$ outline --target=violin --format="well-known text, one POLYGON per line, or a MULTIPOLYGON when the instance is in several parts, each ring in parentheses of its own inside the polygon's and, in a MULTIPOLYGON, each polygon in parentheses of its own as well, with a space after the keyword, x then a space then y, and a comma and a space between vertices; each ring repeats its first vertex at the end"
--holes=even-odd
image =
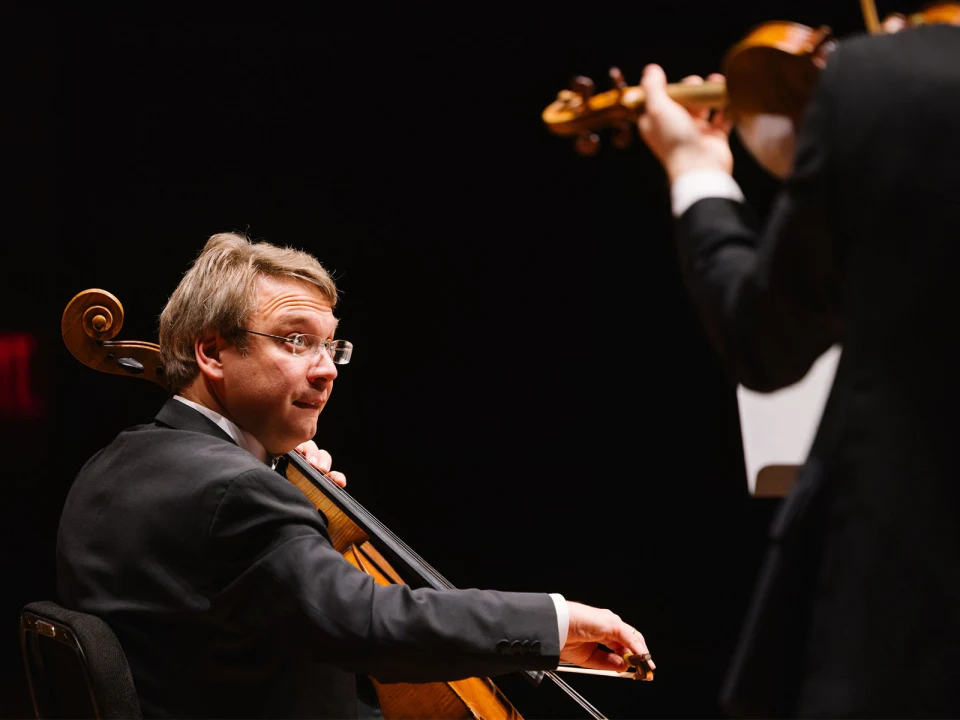
MULTIPOLYGON (((882 24, 877 24, 875 12, 865 8, 865 13, 868 17, 867 24, 871 33, 894 32, 907 28, 930 24, 945 24, 960 25, 960 3, 937 3, 926 6, 921 12, 906 14, 897 12, 889 14, 882 24)), ((868 0, 860 0, 866 4, 868 0)))
MULTIPOLYGON (((299 453, 292 451, 282 458, 276 469, 306 496, 328 521, 328 532, 335 548, 345 559, 384 586, 393 583, 447 590, 454 587, 324 473, 309 465, 299 453)), ((124 310, 118 299, 106 290, 90 289, 75 295, 66 306, 61 321, 62 337, 69 350, 80 362, 98 371, 141 378, 170 391, 160 359, 160 347, 156 343, 115 339, 123 326, 124 310)), ((522 720, 520 714, 500 689, 488 678, 473 677, 455 681, 426 683, 380 683, 372 678, 385 719, 406 718, 447 720, 460 719, 522 720)), ((648 681, 654 679, 649 655, 637 656, 625 654, 628 670, 618 673, 561 665, 557 670, 610 675, 648 681)), ((603 715, 553 671, 526 671, 526 675, 535 686, 547 677, 594 718, 603 719, 603 715)))
MULTIPOLYGON (((837 40, 829 26, 812 27, 788 21, 773 21, 758 25, 725 53, 721 63, 724 80, 699 84, 672 83, 667 86, 667 95, 690 109, 722 109, 731 121, 742 144, 760 165, 778 179, 784 179, 792 168, 795 131, 837 40)), ((592 79, 578 75, 542 113, 542 120, 554 135, 575 137, 575 148, 580 155, 593 156, 599 149, 598 129, 614 130, 614 145, 622 149, 631 143, 636 122, 645 110, 645 93, 639 86, 628 86, 620 70, 616 67, 609 69, 614 89, 596 94, 592 79)), ((880 24, 872 0, 860 0, 870 33, 892 32, 924 24, 946 23, 960 26, 960 3, 934 3, 917 13, 906 15, 894 13, 880 24)))

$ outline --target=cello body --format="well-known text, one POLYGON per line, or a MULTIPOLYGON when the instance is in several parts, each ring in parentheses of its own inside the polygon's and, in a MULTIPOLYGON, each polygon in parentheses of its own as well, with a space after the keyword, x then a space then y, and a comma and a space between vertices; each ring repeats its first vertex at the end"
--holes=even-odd
MULTIPOLYGON (((522 718, 520 714, 495 684, 488 678, 473 677, 455 681, 424 683, 381 683, 371 677, 385 718, 440 720, 451 718, 484 718, 510 720, 522 718)), ((378 584, 385 585, 396 583, 406 584, 400 574, 377 549, 366 531, 343 509, 332 500, 315 478, 316 472, 294 453, 287 457, 283 476, 306 495, 328 521, 328 528, 334 547, 349 562, 372 577, 378 584)))

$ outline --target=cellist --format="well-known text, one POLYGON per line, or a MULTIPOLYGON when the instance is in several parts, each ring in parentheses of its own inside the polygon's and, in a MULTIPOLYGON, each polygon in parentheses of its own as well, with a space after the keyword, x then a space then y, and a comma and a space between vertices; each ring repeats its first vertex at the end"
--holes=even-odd
MULTIPOLYGON (((439 681, 528 670, 554 670, 562 660, 582 667, 618 672, 625 668, 623 655, 648 653, 642 634, 613 612, 567 600, 560 594, 417 588, 404 584, 380 585, 334 550, 324 519, 303 493, 270 468, 275 460, 297 447, 327 472, 332 458, 311 443, 340 367, 350 360, 353 344, 336 336, 338 286, 319 262, 307 253, 224 232, 211 237, 170 298, 161 316, 159 337, 164 373, 172 393, 152 422, 126 430, 85 464, 70 490, 61 517, 57 547, 58 595, 62 605, 101 617, 116 633, 127 656, 145 717, 345 718, 382 716, 367 676, 386 683, 439 681)), ((398 348, 398 364, 414 363, 408 349, 398 348)), ((347 478, 330 472, 339 485, 347 478)))
POLYGON ((642 75, 647 111, 639 118, 639 131, 669 179, 676 240, 683 275, 705 330, 728 370, 731 389, 738 383, 764 393, 796 383, 829 346, 843 345, 836 377, 809 456, 770 530, 770 548, 721 698, 730 715, 742 717, 959 717, 960 711, 960 472, 955 449, 960 432, 960 375, 956 370, 955 312, 960 305, 958 222, 954 204, 960 195, 960 31, 944 12, 911 14, 909 6, 882 31, 844 38, 829 55, 800 121, 791 170, 762 228, 753 228, 743 193, 735 179, 727 119, 722 112, 687 111, 665 94, 665 70, 650 64, 642 75))

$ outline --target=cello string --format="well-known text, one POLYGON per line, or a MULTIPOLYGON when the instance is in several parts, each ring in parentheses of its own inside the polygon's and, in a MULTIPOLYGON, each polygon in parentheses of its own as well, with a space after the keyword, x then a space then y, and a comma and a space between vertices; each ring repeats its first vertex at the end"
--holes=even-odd
POLYGON ((564 681, 556 675, 555 671, 546 671, 545 675, 555 682, 561 689, 589 713, 596 720, 606 720, 605 716, 603 715, 579 693, 564 681))
POLYGON ((334 483, 324 473, 324 476, 329 482, 334 492, 341 496, 341 500, 351 508, 358 516, 363 518, 368 526, 377 530, 379 538, 387 539, 397 546, 420 566, 417 570, 432 577, 441 588, 453 589, 453 585, 444 578, 417 553, 367 510, 350 496, 345 490, 334 483))
POLYGON ((439 588, 454 589, 454 586, 415 551, 361 505, 354 500, 340 487, 336 486, 338 492, 350 500, 356 513, 363 516, 369 525, 377 529, 381 537, 387 538, 404 552, 419 566, 417 570, 422 574, 431 576, 439 588))

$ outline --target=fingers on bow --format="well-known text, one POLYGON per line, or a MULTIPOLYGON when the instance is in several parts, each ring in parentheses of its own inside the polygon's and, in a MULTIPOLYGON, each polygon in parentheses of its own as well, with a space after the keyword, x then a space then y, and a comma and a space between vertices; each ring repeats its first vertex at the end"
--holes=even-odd
POLYGON ((621 637, 618 639, 624 649, 624 652, 638 655, 649 654, 649 650, 642 634, 636 628, 628 627, 621 637))

